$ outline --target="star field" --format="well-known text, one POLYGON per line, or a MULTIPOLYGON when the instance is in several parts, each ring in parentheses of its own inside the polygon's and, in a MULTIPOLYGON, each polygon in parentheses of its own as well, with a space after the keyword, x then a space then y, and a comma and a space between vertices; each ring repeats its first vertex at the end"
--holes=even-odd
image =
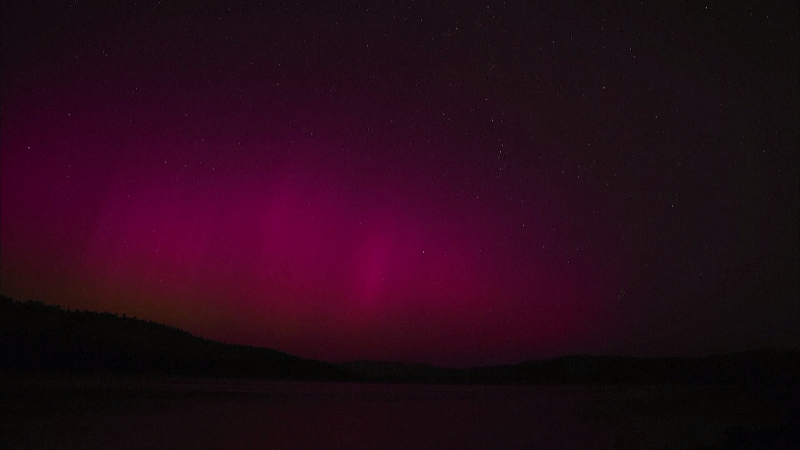
POLYGON ((209 338, 263 346, 322 360, 383 359, 456 365, 502 363, 565 353, 687 355, 798 345, 798 118, 797 6, 791 2, 610 5, 512 2, 432 4, 391 2, 298 5, 291 2, 138 2, 129 6, 86 1, 43 6, 11 2, 3 5, 0 256, 3 294, 58 303, 64 307, 108 310, 166 323, 209 338))

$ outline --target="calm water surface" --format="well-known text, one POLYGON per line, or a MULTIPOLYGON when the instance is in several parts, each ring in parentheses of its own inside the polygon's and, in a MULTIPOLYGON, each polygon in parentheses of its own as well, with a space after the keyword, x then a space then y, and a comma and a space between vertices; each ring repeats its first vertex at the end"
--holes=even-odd
POLYGON ((104 379, 3 380, 3 400, 2 448, 129 449, 159 448, 388 449, 478 449, 491 448, 616 449, 636 448, 657 449, 695 448, 719 441, 731 426, 759 427, 774 426, 787 418, 787 393, 775 390, 752 390, 728 387, 556 386, 453 386, 149 379, 104 379))

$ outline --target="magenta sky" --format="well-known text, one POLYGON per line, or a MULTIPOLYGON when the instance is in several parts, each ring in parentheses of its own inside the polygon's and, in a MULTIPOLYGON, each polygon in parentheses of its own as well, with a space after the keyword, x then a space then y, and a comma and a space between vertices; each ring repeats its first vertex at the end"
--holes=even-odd
POLYGON ((79 308, 113 311, 170 324, 212 339, 270 347, 302 356, 329 360, 380 359, 463 365, 507 362, 568 353, 623 354, 691 354, 798 345, 798 129, 797 24, 783 11, 682 11, 643 7, 630 11, 486 5, 457 9, 388 5, 371 8, 221 7, 108 7, 102 3, 41 10, 28 6, 4 6, 2 56, 1 252, 3 294, 79 308))

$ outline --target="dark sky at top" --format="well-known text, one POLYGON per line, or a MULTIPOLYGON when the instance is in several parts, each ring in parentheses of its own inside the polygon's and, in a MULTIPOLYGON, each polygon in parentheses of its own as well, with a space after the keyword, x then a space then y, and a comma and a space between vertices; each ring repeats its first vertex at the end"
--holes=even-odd
POLYGON ((329 360, 384 359, 458 365, 500 363, 565 354, 691 355, 800 345, 799 141, 798 12, 797 2, 425 2, 385 1, 300 5, 284 2, 5 2, 2 19, 1 292, 75 308, 107 310, 170 324, 212 339, 270 347, 302 356, 329 360))

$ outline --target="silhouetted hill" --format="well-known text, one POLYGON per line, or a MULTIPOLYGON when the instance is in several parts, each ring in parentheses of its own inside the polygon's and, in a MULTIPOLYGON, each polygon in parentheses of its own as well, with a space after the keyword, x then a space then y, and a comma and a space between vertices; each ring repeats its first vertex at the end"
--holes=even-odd
POLYGON ((337 366, 324 362, 304 359, 270 349, 228 344, 203 339, 173 327, 114 314, 82 311, 70 311, 38 302, 18 302, 2 295, 0 303, 0 369, 5 373, 45 372, 49 373, 82 372, 173 374, 200 376, 255 377, 282 379, 312 379, 345 380, 348 374, 337 366))
POLYGON ((697 358, 658 358, 571 356, 539 361, 529 361, 514 365, 464 369, 467 378, 486 383, 575 384, 591 383, 598 384, 694 384, 787 385, 800 386, 800 351, 756 351, 697 358))
POLYGON ((569 356, 545 360, 524 362, 519 364, 457 369, 443 368, 419 364, 408 364, 392 362, 358 361, 341 364, 358 378, 375 382, 416 383, 498 384, 673 384, 706 385, 715 384, 800 386, 800 351, 757 351, 698 358, 646 358, 624 357, 569 356))
POLYGON ((0 299, 0 369, 4 373, 130 373, 307 380, 352 381, 403 383, 504 384, 699 384, 778 385, 800 387, 800 351, 769 351, 747 352, 700 358, 656 358, 569 356, 546 360, 524 362, 519 364, 457 369, 395 362, 359 361, 336 364, 304 359, 271 349, 227 344, 200 338, 173 327, 114 314, 82 311, 70 311, 38 302, 18 302, 2 295, 0 299))

